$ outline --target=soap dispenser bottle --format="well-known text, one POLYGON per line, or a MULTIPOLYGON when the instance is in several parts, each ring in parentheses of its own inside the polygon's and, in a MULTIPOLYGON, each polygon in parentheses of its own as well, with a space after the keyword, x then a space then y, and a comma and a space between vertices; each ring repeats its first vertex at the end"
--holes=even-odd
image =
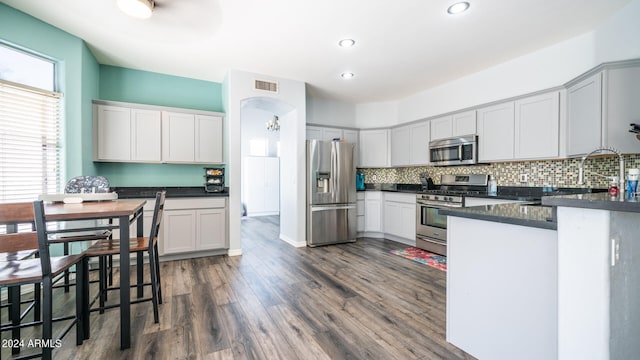
POLYGON ((356 189, 359 190, 365 190, 364 177, 364 173, 360 171, 359 170, 356 174, 356 189))
POLYGON ((488 185, 488 195, 497 195, 497 182, 494 177, 490 176, 489 178, 488 185))

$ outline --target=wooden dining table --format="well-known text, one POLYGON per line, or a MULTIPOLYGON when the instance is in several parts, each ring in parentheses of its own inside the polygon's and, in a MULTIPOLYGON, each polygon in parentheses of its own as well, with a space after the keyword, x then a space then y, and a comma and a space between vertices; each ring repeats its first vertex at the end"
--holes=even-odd
MULTIPOLYGON (((146 200, 140 199, 119 200, 84 202, 76 204, 50 203, 45 205, 45 216, 47 221, 105 220, 117 220, 117 225, 98 225, 81 230, 115 228, 119 229, 119 239, 128 239, 130 235, 130 225, 137 220, 136 232, 138 237, 143 236, 143 210, 146 200)), ((130 262, 121 260, 120 265, 120 307, 121 349, 128 349, 131 345, 130 277, 130 262)), ((120 241, 120 259, 130 259, 129 241, 120 241)), ((84 333, 85 338, 89 338, 89 321, 85 321, 84 333)), ((88 316, 88 292, 85 296, 85 316, 88 316)))

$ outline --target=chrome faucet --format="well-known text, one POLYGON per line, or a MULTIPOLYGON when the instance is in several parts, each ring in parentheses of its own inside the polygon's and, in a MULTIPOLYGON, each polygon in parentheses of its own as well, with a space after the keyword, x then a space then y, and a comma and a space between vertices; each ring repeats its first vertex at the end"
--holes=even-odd
MULTIPOLYGON (((621 153, 613 147, 602 147, 596 149, 592 151, 582 158, 579 167, 578 182, 579 186, 584 184, 584 164, 588 157, 595 153, 611 152, 619 156, 619 185, 620 193, 624 193, 624 189, 625 185, 624 180, 624 160, 621 153)), ((606 176, 601 174, 590 171, 587 172, 603 177, 607 178, 611 178, 610 176, 606 176)))

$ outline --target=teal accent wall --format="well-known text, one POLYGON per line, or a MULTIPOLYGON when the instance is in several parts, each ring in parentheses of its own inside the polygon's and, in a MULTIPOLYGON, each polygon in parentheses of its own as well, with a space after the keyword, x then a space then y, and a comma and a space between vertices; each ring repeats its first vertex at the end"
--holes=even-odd
POLYGON ((222 112, 221 84, 213 82, 150 72, 106 65, 100 65, 100 89, 99 94, 101 100, 110 100, 164 106, 222 112))
POLYGON ((64 164, 63 182, 74 176, 85 174, 89 175, 93 174, 95 170, 91 161, 92 154, 91 150, 92 138, 86 135, 91 134, 92 122, 92 107, 90 99, 98 94, 99 75, 97 62, 86 46, 83 40, 6 5, 0 3, 0 41, 5 43, 51 59, 57 62, 58 78, 58 90, 64 94, 63 158, 64 164))
MULTIPOLYGON (((221 83, 206 81, 105 65, 100 65, 99 99, 106 100, 212 111, 223 112, 221 83)), ((111 185, 120 187, 131 186, 204 186, 204 165, 174 164, 102 163, 95 163, 96 173, 109 179, 111 185)), ((209 165, 217 167, 225 167, 220 165, 209 165)))
POLYGON ((64 163, 63 183, 74 176, 83 175, 101 175, 107 177, 113 186, 203 186, 203 165, 93 163, 92 100, 97 99, 223 112, 221 83, 219 83, 105 65, 99 65, 83 40, 4 4, 0 3, 0 41, 54 60, 58 66, 58 78, 59 90, 64 93, 63 159, 64 163))
POLYGON ((82 122, 81 137, 83 140, 81 144, 82 164, 82 175, 96 175, 97 170, 93 161, 93 111, 92 100, 98 98, 99 94, 99 65, 87 46, 83 46, 82 56, 83 60, 82 73, 82 122))

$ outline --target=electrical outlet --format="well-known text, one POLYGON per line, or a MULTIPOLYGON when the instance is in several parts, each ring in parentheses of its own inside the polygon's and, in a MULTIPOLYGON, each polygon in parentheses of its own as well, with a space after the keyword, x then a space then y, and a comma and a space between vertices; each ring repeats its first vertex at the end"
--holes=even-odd
POLYGON ((372 181, 375 182, 377 181, 377 177, 374 173, 374 175, 372 175, 372 181))
POLYGON ((520 174, 520 182, 522 183, 526 183, 528 180, 528 174, 520 174))

